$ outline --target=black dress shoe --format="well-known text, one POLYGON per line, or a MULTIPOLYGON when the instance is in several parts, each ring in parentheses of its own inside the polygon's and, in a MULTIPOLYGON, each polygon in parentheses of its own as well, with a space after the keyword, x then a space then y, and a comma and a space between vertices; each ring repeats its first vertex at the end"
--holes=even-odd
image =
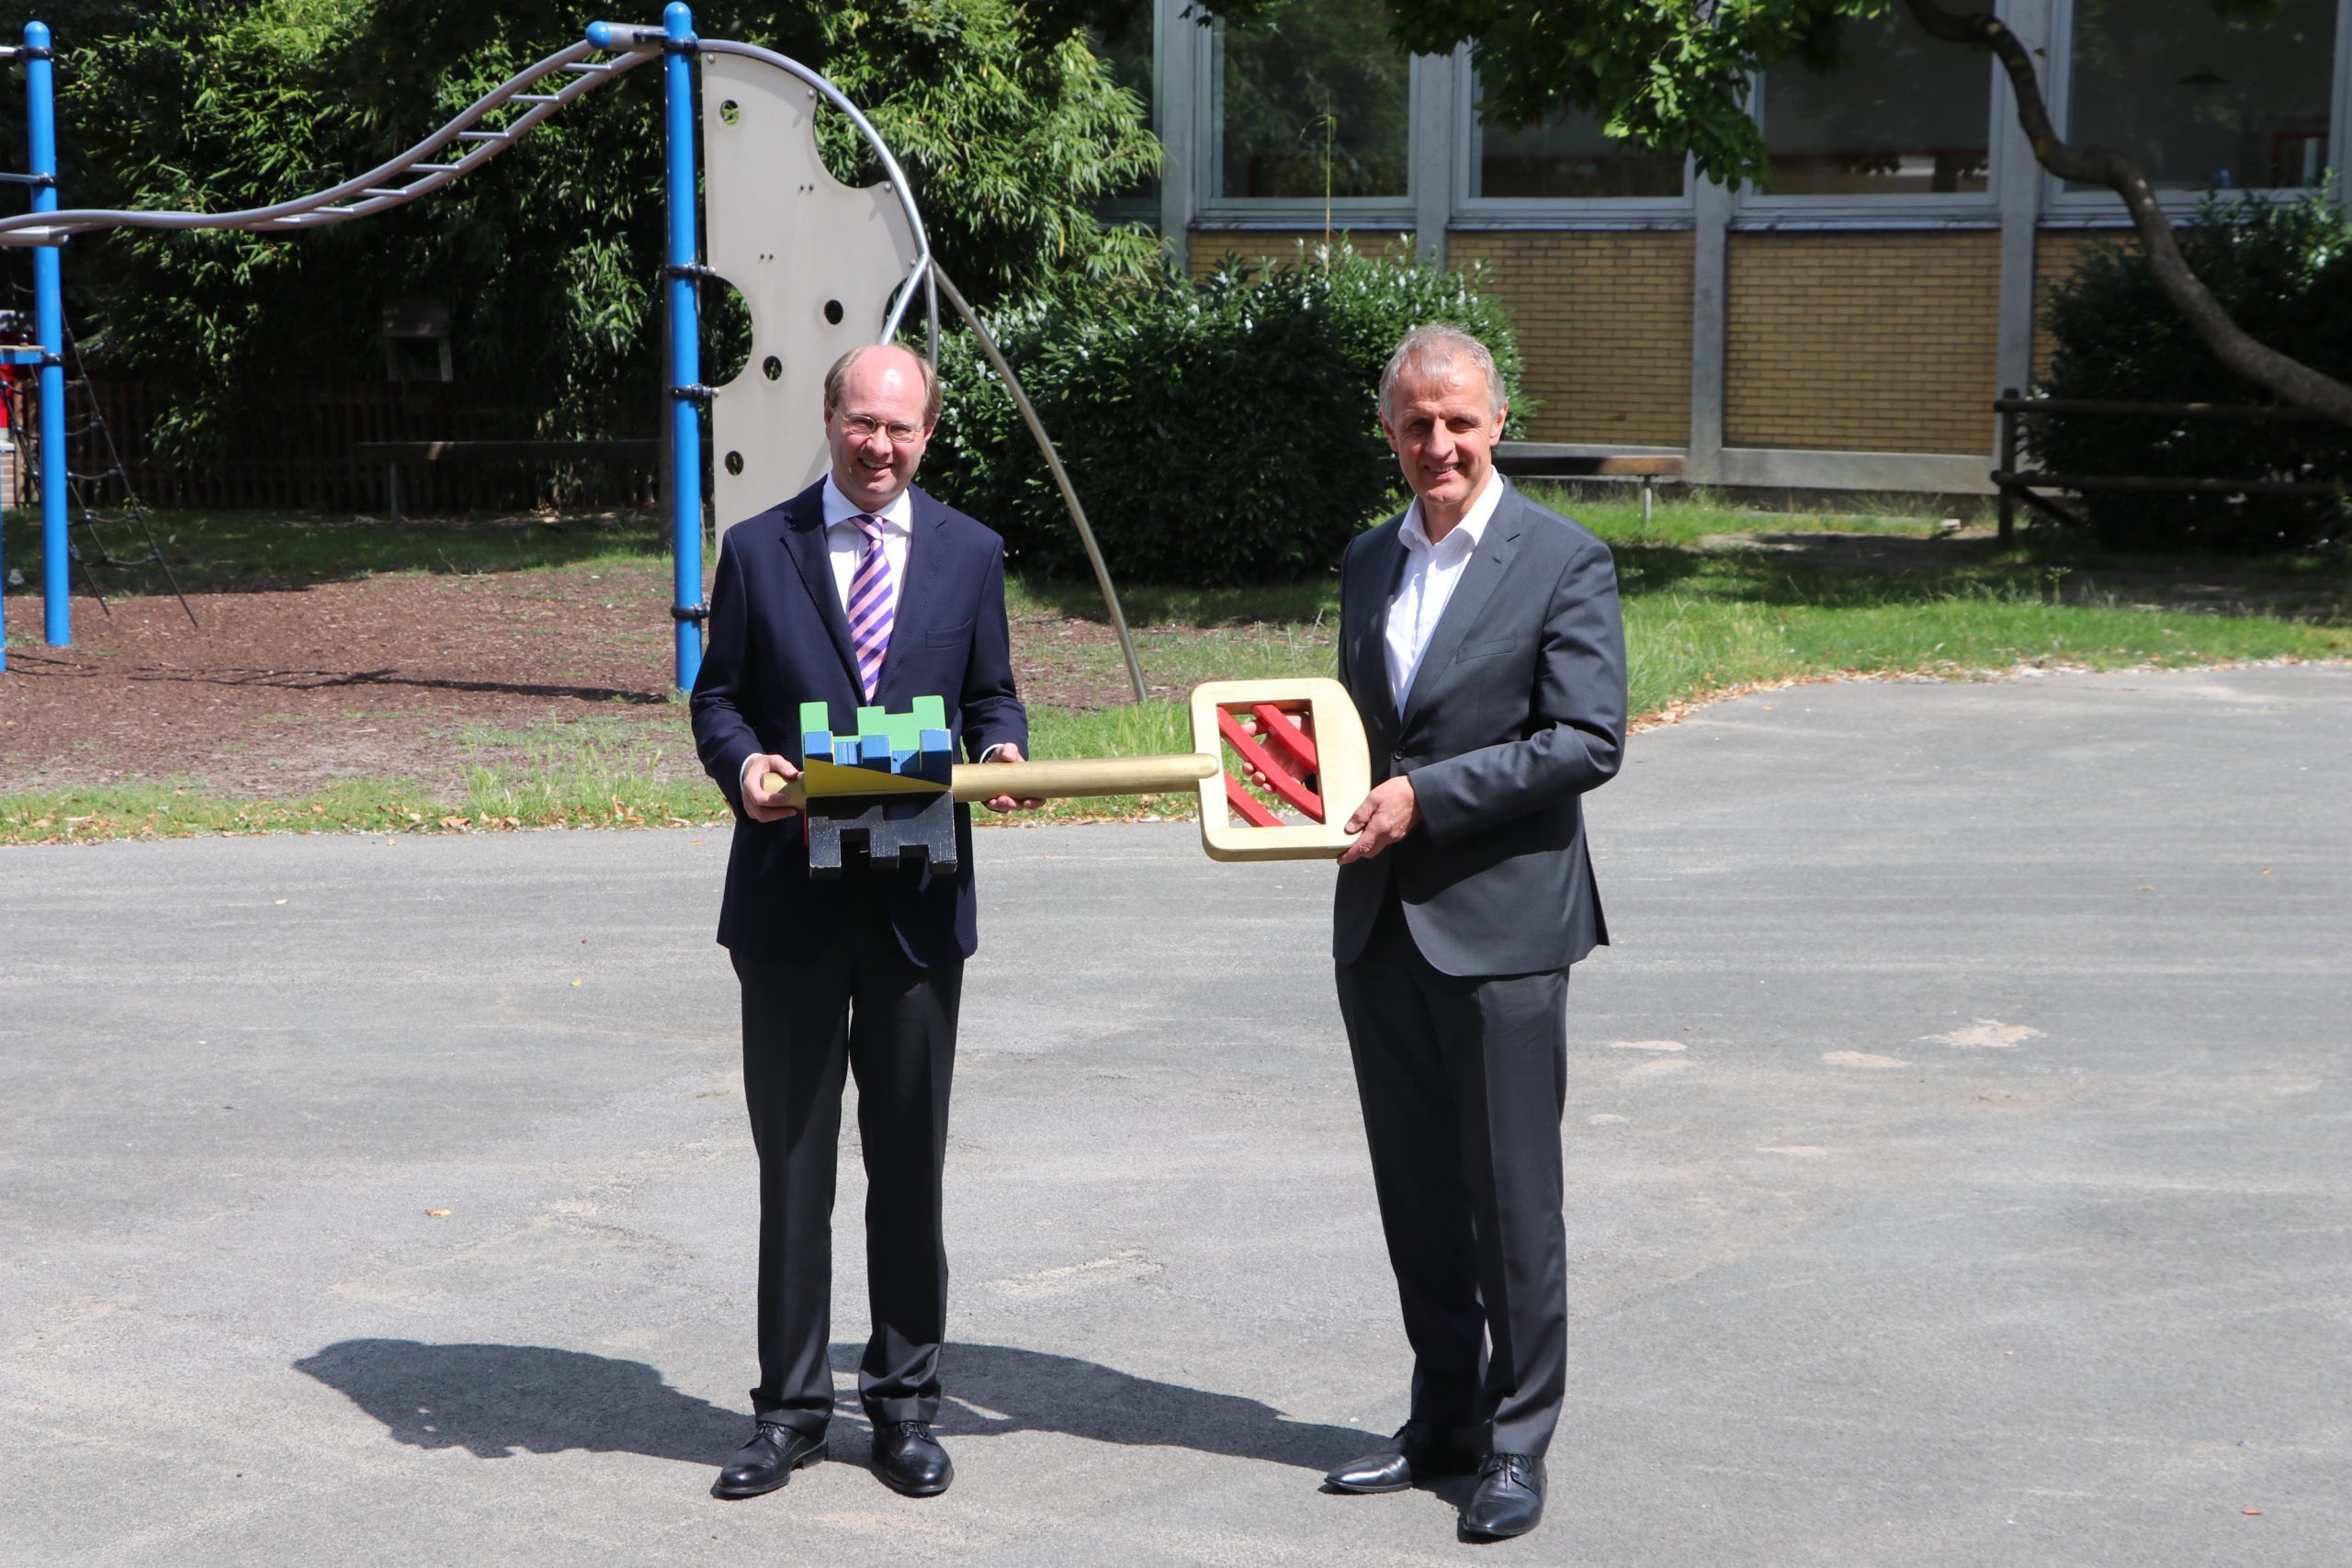
POLYGON ((1463 1533, 1476 1539, 1502 1539, 1521 1536, 1533 1529, 1541 1520, 1544 1504, 1544 1472, 1542 1460, 1529 1455, 1490 1454, 1481 1464, 1477 1483, 1459 1517, 1463 1533))
POLYGON ((715 1497, 733 1499, 759 1495, 785 1486, 794 1470, 825 1458, 826 1440, 822 1434, 812 1435, 777 1422, 760 1422, 752 1438, 727 1462, 711 1490, 715 1497))
POLYGON ((874 1445, 875 1467, 884 1483, 904 1495, 918 1497, 936 1495, 946 1491, 953 1479, 953 1465, 944 1450, 932 1435, 929 1423, 921 1420, 876 1424, 874 1445))
POLYGON ((1419 1479, 1469 1470, 1476 1456, 1440 1438, 1430 1427, 1419 1422, 1408 1421, 1383 1448, 1340 1466, 1325 1475, 1325 1484, 1337 1491, 1354 1494, 1377 1494, 1408 1490, 1419 1479))

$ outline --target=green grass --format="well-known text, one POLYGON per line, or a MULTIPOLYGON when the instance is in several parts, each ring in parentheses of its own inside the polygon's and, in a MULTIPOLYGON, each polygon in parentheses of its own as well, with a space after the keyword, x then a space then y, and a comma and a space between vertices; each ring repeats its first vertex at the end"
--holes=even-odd
MULTIPOLYGON (((1713 534, 1828 531, 1926 541, 1940 533, 1938 517, 1886 509, 1844 518, 1744 513, 1703 498, 1660 507, 1645 528, 1636 502, 1577 502, 1574 512, 1612 543, 1624 597, 1633 711, 1645 716, 1751 686, 1851 674, 1923 672, 1966 679, 2034 663, 2095 668, 2352 658, 2352 601, 2342 560, 2147 561, 2028 542, 1997 556, 1984 542, 1901 546, 1914 564, 1903 570, 1766 550, 1692 548, 1713 534), (2220 593, 2228 612, 2162 606, 2193 593, 2220 593), (2113 577, 2129 590, 2081 592, 2113 577)), ((168 783, 0 797, 0 842, 266 830, 433 831, 536 826, 707 822, 722 814, 716 790, 690 772, 683 713, 662 719, 468 731, 471 762, 454 798, 398 780, 343 784, 311 796, 258 803, 220 800, 168 783)), ((1202 680, 1331 673, 1337 637, 1336 578, 1217 592, 1124 587, 1148 680, 1166 700, 1079 708, 1032 701, 1034 755, 1136 755, 1191 749, 1183 694, 1202 680)), ((467 570, 579 565, 659 555, 659 533, 649 527, 503 525, 415 528, 467 570)), ((309 561, 299 570, 360 576, 362 560, 399 556, 368 529, 231 518, 192 520, 182 513, 171 524, 233 563, 309 561)), ((1097 627, 1087 634, 1025 644, 1023 656, 1075 689, 1125 690, 1117 645, 1097 627)), ((1102 616, 1092 583, 1015 581, 1009 588, 1014 615, 1102 616)), ((1054 803, 1047 818, 1192 814, 1189 796, 1054 803)))
POLYGON ((2098 669, 2146 664, 2186 664, 2352 657, 2352 627, 2257 615, 2231 615, 2055 601, 2049 578, 2001 577, 1989 569, 1891 576, 1774 567, 1740 557, 1690 558, 1668 551, 1623 550, 1632 708, 1649 715, 1716 693, 1756 684, 1849 674, 1920 671, 1954 676, 1996 672, 2036 660, 2098 669))
POLYGON ((279 831, 443 832, 561 826, 690 825, 713 822, 725 814, 723 799, 701 775, 683 776, 672 753, 691 753, 681 710, 673 745, 659 745, 641 726, 634 731, 615 723, 568 723, 517 730, 477 727, 460 738, 479 760, 467 766, 455 796, 405 777, 346 781, 314 794, 260 801, 229 800, 176 781, 0 795, 0 842, 44 842, 279 831))
MULTIPOLYGON (((1141 756, 1192 751, 1190 714, 1186 705, 1170 700, 1084 711, 1036 706, 1031 707, 1031 755, 1037 757, 1141 756)), ((1151 814, 1191 818, 1196 814, 1194 797, 1182 794, 1166 796, 1118 797, 1052 801, 1033 816, 1049 820, 1081 820, 1151 814)), ((1156 678, 1156 667, 1146 665, 1156 678)))
POLYGON ((1847 511, 1763 512, 1702 488, 1672 501, 1657 502, 1650 524, 1643 524, 1637 489, 1629 485, 1572 487, 1538 480, 1524 487, 1532 498, 1572 516, 1606 541, 1693 547, 1709 536, 1752 532, 1802 531, 1926 536, 1939 532, 1941 519, 1953 513, 1942 506, 1921 511, 1921 497, 1857 495, 1847 511))
POLYGON ((229 801, 175 782, 134 783, 91 790, 73 789, 0 796, 0 841, 40 842, 273 831, 410 831, 436 822, 449 813, 415 783, 402 780, 348 781, 313 795, 271 801, 229 801))
MULTIPOLYGON (((1196 628, 1272 622, 1314 624, 1318 618, 1335 620, 1338 613, 1337 576, 1300 582, 1225 589, 1175 589, 1148 585, 1118 584, 1122 606, 1132 627, 1160 626, 1196 628)), ((1008 608, 1012 614, 1046 613, 1099 618, 1105 613, 1100 590, 1091 579, 1080 581, 1032 580, 1016 577, 1008 581, 1008 608)))
POLYGON ((454 813, 483 827, 555 824, 593 825, 638 822, 679 823, 708 820, 725 808, 715 788, 699 773, 685 777, 665 765, 673 750, 691 753, 681 708, 674 748, 661 747, 644 734, 610 724, 550 726, 521 732, 484 730, 468 732, 469 747, 493 755, 465 769, 463 795, 454 813))
MULTIPOLYGON (((1631 711, 1656 717, 1708 696, 1774 683, 1860 674, 1922 672, 1953 678, 1980 677, 2037 662, 2092 669, 2352 658, 2352 629, 2341 609, 2320 621, 2059 602, 2063 572, 2004 570, 1997 562, 1897 573, 1793 563, 1762 551, 1699 552, 1666 545, 1617 545, 1627 634, 1631 711)), ((1248 640, 1214 623, 1193 633, 1174 659, 1154 656, 1157 633, 1139 637, 1148 678, 1181 689, 1203 680, 1330 673, 1336 611, 1319 627, 1273 623, 1248 640)), ((1188 716, 1177 701, 1084 712, 1033 709, 1036 755, 1128 755, 1190 749, 1188 716)), ((1150 811, 1190 815, 1182 801, 1120 801, 1054 803, 1046 814, 1064 818, 1150 811)), ((1221 615, 1242 617, 1255 609, 1244 594, 1220 603, 1221 615)))

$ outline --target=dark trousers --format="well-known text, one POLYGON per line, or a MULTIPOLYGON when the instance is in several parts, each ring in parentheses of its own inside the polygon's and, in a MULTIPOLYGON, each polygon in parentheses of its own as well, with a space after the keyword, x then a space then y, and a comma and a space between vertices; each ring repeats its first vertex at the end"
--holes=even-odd
POLYGON ((1350 1040, 1385 1238, 1414 1359, 1411 1416, 1479 1451, 1543 1455, 1556 1425, 1565 1391, 1566 1318, 1561 1124, 1565 1106, 1566 971, 1504 977, 1454 977, 1433 969, 1415 947, 1392 893, 1361 956, 1336 966, 1339 1002, 1350 1040))
POLYGON ((872 1328, 858 1375, 863 1404, 877 1423, 936 1418, 948 1273, 942 1228, 942 1179, 962 963, 920 967, 906 957, 890 928, 875 873, 852 865, 854 918, 820 950, 781 964, 734 955, 741 993, 744 1088, 760 1168, 761 1219, 757 1293, 759 1384, 751 1393, 758 1416, 821 1434, 834 1407, 829 1357, 832 1212, 845 1067, 858 1084, 858 1123, 867 1185, 865 1235, 872 1328))

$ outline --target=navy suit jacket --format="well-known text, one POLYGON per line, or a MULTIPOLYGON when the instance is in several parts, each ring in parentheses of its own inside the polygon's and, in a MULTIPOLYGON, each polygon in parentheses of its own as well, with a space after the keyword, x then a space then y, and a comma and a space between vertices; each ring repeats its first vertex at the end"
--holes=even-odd
POLYGON ((1580 959, 1608 937, 1586 841, 1580 796, 1613 776, 1622 761, 1627 700, 1624 649, 1612 557, 1588 530, 1508 486, 1435 626, 1400 713, 1390 685, 1385 644, 1387 615, 1407 562, 1399 515, 1351 541, 1342 558, 1340 677, 1364 720, 1375 784, 1400 773, 1412 777, 1420 822, 1383 854, 1340 867, 1336 891, 1333 955, 1344 963, 1361 954, 1392 882, 1415 945, 1438 971, 1463 977, 1554 972, 1580 959))
MULTIPOLYGON (((829 555, 820 481, 785 502, 735 525, 724 536, 711 599, 708 643, 690 703, 698 755, 738 814, 717 940, 733 951, 775 962, 791 962, 848 926, 850 908, 846 877, 811 878, 802 818, 759 824, 741 815, 741 768, 753 754, 776 753, 802 762, 798 709, 802 701, 825 700, 836 729, 848 730, 862 702, 850 632, 829 555)), ((919 695, 940 694, 961 753, 974 760, 1007 740, 1027 749, 1028 728, 1011 668, 1001 537, 982 524, 911 488, 912 529, 891 637, 877 683, 876 705, 901 712, 919 695)), ((883 879, 894 930, 909 958, 922 966, 968 956, 978 945, 968 807, 956 807, 957 870, 944 873, 922 863, 861 873, 883 879)))

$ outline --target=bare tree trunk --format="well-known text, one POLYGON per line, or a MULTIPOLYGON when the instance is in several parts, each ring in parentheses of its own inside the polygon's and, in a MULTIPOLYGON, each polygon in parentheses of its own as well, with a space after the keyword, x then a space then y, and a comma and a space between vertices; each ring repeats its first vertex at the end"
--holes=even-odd
POLYGON ((2030 52, 2006 24, 1990 14, 1954 15, 1931 0, 1905 0, 1920 27, 1939 40, 1983 45, 1992 51, 2007 71, 2016 96, 2019 119, 2041 165, 2061 179, 2105 186, 2118 193, 2128 208, 2156 283, 2200 341, 2227 369, 2278 397, 2352 427, 2352 388, 2255 340, 2235 323, 2188 266, 2180 252, 2172 227, 2143 172, 2129 158, 2110 147, 2072 147, 2056 133, 2043 99, 2030 52))

